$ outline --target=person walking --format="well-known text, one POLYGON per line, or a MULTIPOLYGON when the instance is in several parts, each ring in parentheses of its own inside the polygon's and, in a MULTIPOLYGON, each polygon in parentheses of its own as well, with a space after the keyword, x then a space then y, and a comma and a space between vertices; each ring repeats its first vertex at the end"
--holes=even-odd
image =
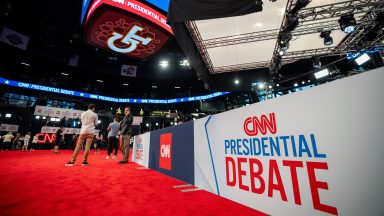
POLYGON ((121 146, 121 150, 123 154, 123 158, 120 162, 119 160, 119 164, 124 164, 128 163, 129 151, 130 143, 131 131, 132 127, 133 117, 130 112, 131 111, 130 107, 126 107, 124 111, 125 117, 124 115, 124 119, 120 122, 120 132, 121 146))
POLYGON ((13 132, 8 132, 8 134, 7 134, 2 137, 3 139, 3 146, 1 150, 3 151, 5 151, 3 150, 8 151, 9 147, 10 149, 11 142, 14 137, 12 133, 13 132))
POLYGON ((98 121, 98 117, 96 113, 94 112, 95 110, 95 105, 93 104, 89 104, 88 106, 88 110, 82 113, 80 117, 82 125, 81 126, 80 135, 78 139, 76 147, 71 160, 69 162, 64 165, 69 166, 73 166, 76 160, 78 154, 84 142, 86 143, 86 145, 83 159, 82 164, 82 166, 87 166, 88 164, 88 156, 95 132, 95 127, 98 121))
POLYGON ((118 147, 117 136, 120 128, 120 124, 118 122, 118 117, 115 117, 113 122, 109 124, 109 125, 107 129, 108 133, 108 149, 106 159, 110 159, 110 153, 111 155, 113 148, 114 150, 114 155, 112 158, 116 159, 117 157, 118 147))
POLYGON ((28 151, 28 147, 29 141, 31 137, 30 134, 32 133, 28 132, 27 133, 24 137, 24 145, 22 146, 22 150, 20 151, 28 151))
POLYGON ((62 125, 56 132, 56 139, 53 151, 53 153, 57 154, 58 153, 60 152, 58 151, 60 146, 62 146, 62 145, 64 141, 64 129, 62 125))

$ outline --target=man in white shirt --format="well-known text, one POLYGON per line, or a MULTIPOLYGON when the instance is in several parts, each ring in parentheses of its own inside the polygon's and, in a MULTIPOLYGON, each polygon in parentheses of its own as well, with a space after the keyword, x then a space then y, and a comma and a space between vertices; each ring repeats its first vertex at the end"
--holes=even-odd
POLYGON ((98 121, 98 117, 96 113, 94 112, 95 108, 95 104, 89 104, 88 109, 88 110, 82 113, 80 117, 82 125, 81 128, 80 134, 72 159, 66 164, 64 165, 69 166, 73 166, 75 161, 78 154, 81 149, 82 145, 86 142, 86 144, 84 156, 82 164, 82 166, 84 166, 88 165, 88 156, 95 132, 95 127, 98 121))

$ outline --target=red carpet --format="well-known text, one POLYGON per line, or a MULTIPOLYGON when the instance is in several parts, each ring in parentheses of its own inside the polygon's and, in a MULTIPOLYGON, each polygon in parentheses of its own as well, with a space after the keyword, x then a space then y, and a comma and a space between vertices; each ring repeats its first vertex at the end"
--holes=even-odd
POLYGON ((34 152, 22 152, 18 151, 0 152, 0 215, 68 215, 72 216, 83 215, 172 215, 266 215, 254 210, 202 190, 184 193, 172 186, 187 184, 149 169, 141 170, 139 165, 132 163, 119 165, 116 159, 106 160, 104 151, 99 155, 90 152, 89 163, 89 167, 81 167, 82 153, 78 156, 77 163, 72 167, 65 167, 64 164, 70 159, 72 152, 64 150, 59 154, 53 154, 48 149, 34 152))

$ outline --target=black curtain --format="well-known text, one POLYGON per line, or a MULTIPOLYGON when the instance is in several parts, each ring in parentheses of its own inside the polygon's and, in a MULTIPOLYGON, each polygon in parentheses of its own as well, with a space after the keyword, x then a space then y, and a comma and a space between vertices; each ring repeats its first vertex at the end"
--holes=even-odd
POLYGON ((171 0, 169 7, 168 14, 167 22, 183 22, 188 21, 209 19, 220 18, 243 15, 255 12, 262 11, 262 0, 171 0))

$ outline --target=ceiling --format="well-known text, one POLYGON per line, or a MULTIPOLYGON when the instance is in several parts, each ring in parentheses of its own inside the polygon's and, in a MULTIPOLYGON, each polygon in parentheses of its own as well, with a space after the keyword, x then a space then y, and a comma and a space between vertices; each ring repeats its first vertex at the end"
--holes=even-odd
MULTIPOLYGON (((207 55, 202 55, 209 71, 213 74, 270 67, 273 59, 276 54, 278 38, 279 33, 286 22, 284 18, 291 9, 297 4, 298 0, 279 0, 275 1, 263 1, 263 11, 241 16, 216 19, 187 22, 187 26, 190 30, 200 52, 209 54, 207 55)), ((298 12, 299 24, 292 32, 293 36, 287 53, 283 57, 284 63, 291 63, 301 59, 309 58, 314 55, 325 56, 340 54, 340 51, 345 52, 352 51, 351 47, 343 47, 343 45, 350 43, 350 39, 368 27, 372 21, 368 15, 373 13, 377 8, 384 9, 384 2, 381 0, 360 0, 356 1, 346 0, 313 0, 298 12), (355 19, 361 27, 356 33, 348 35, 340 30, 338 20, 342 14, 350 14, 354 14, 355 19), (333 38, 333 44, 329 46, 324 45, 323 39, 319 37, 322 30, 332 30, 331 35, 333 38), (367 24, 365 28, 363 24, 367 24)))

